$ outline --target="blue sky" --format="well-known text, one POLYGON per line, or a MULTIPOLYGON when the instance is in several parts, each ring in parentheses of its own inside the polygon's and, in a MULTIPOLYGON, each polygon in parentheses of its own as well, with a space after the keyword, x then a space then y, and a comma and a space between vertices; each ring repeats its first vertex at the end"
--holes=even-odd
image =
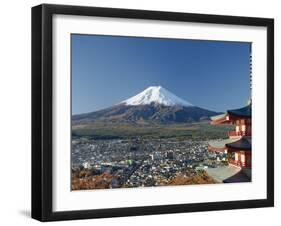
POLYGON ((250 94, 249 77, 249 53, 250 43, 194 40, 127 37, 92 35, 84 35, 72 34, 71 38, 72 52, 72 114, 91 112, 111 106, 140 92, 150 86, 160 85, 180 97, 197 106, 216 111, 223 111, 244 106, 249 98, 250 94))

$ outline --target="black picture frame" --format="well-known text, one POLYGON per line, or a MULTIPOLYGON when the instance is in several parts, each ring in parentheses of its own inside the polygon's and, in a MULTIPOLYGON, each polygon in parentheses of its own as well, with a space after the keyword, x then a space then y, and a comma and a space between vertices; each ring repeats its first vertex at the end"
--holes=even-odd
POLYGON ((240 209, 246 208, 269 207, 274 206, 274 19, 230 16, 183 13, 110 8, 57 5, 43 4, 32 8, 32 218, 43 221, 71 220, 75 219, 98 218, 130 216, 140 215, 161 214, 202 211, 240 209), (52 133, 52 38, 52 19, 54 14, 91 16, 121 18, 147 19, 151 20, 174 21, 219 24, 236 25, 259 26, 267 27, 267 198, 255 200, 200 203, 188 204, 177 204, 154 206, 150 206, 123 208, 97 209, 93 210, 79 210, 56 212, 52 210, 52 133))

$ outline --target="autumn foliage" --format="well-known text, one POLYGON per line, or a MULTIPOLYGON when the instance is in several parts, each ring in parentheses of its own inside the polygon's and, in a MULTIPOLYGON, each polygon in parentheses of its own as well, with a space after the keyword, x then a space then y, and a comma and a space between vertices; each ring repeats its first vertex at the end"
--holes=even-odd
MULTIPOLYGON (((77 190, 100 189, 105 189, 112 188, 112 183, 114 176, 107 172, 100 174, 91 170, 87 169, 72 171, 72 190, 77 190)), ((169 185, 181 185, 202 184, 213 184, 217 182, 211 177, 210 177, 205 170, 199 171, 194 170, 190 170, 185 172, 181 172, 177 174, 172 178, 168 180, 158 183, 158 186, 169 185)), ((123 185, 122 187, 128 187, 123 185)))
POLYGON ((104 173, 100 175, 93 175, 91 171, 89 170, 82 170, 72 174, 72 190, 78 190, 97 189, 103 189, 110 188, 112 179, 113 177, 112 175, 108 173, 104 173))
POLYGON ((196 174, 188 172, 179 174, 168 183, 168 185, 182 185, 201 184, 213 184, 217 182, 204 171, 200 171, 202 172, 197 172, 196 174))

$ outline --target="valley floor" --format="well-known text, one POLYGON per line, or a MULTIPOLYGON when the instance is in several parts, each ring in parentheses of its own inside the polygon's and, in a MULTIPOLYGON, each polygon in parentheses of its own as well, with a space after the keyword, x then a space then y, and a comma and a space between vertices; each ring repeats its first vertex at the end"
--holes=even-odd
POLYGON ((145 139, 141 138, 129 139, 98 140, 88 137, 75 137, 72 142, 72 190, 88 189, 109 188, 149 187, 154 186, 196 184, 209 184, 217 182, 206 172, 206 169, 219 167, 226 165, 224 153, 210 153, 207 148, 207 141, 179 140, 177 138, 161 139, 145 139))

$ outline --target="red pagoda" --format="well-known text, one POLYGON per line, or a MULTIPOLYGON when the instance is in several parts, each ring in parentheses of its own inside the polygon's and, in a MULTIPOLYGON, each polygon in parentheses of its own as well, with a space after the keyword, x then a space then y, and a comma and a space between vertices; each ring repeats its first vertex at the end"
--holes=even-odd
POLYGON ((228 131, 228 139, 211 141, 209 143, 209 148, 208 146, 209 151, 222 152, 226 154, 228 163, 241 168, 243 172, 247 174, 250 178, 251 172, 251 149, 252 151, 251 142, 251 103, 245 107, 239 109, 229 110, 225 113, 211 118, 211 124, 215 125, 222 124, 230 124, 235 125, 235 131, 228 131))

